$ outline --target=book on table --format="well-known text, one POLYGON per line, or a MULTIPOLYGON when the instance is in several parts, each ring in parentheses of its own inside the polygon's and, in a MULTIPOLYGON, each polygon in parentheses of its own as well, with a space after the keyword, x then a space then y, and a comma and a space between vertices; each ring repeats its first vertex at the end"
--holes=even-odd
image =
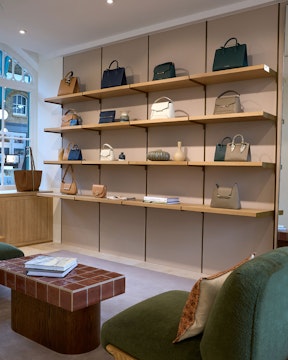
POLYGON ((31 276, 36 276, 51 277, 62 278, 64 277, 74 269, 77 265, 77 263, 72 264, 70 267, 63 271, 54 270, 36 269, 25 269, 27 270, 26 275, 31 276))
POLYGON ((63 257, 55 257, 47 255, 39 255, 32 259, 25 262, 25 269, 28 270, 41 270, 56 271, 63 272, 72 267, 73 266, 77 266, 77 259, 75 258, 63 257))
POLYGON ((144 202, 152 203, 169 204, 176 204, 180 203, 179 197, 166 197, 148 196, 144 196, 144 202))

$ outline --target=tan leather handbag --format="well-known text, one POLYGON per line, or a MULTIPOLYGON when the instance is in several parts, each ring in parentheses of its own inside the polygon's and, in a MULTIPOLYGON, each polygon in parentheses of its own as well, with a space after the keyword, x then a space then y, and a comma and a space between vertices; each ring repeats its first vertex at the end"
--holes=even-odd
POLYGON ((74 173, 72 165, 68 165, 66 169, 62 178, 60 190, 60 192, 64 194, 73 195, 77 194, 78 189, 77 188, 77 184, 74 175, 74 173), (68 172, 69 171, 70 171, 72 180, 70 183, 65 182, 65 178, 68 172))

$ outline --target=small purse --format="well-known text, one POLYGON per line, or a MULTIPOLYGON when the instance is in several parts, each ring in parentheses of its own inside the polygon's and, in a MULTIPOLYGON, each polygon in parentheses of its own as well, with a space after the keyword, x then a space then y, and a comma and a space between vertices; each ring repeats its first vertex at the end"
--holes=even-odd
POLYGON ((68 165, 66 169, 63 177, 62 178, 60 189, 60 192, 64 194, 73 195, 77 194, 78 188, 77 190, 77 185, 76 181, 74 177, 74 173, 72 165, 68 165), (66 183, 65 180, 66 175, 69 170, 70 170, 72 179, 71 183, 66 183))
POLYGON ((160 64, 154 67, 153 74, 153 80, 158 80, 163 79, 176 77, 175 68, 175 66, 173 62, 165 62, 167 63, 160 64))
POLYGON ((113 161, 115 160, 114 149, 108 144, 104 144, 103 147, 100 152, 100 161, 113 161))
POLYGON ((77 144, 72 147, 72 148, 69 152, 68 159, 69 161, 74 160, 82 160, 82 154, 81 150, 78 146, 77 144))
POLYGON ((102 111, 100 112, 99 123, 110 123, 115 121, 115 116, 116 112, 115 110, 111 110, 109 111, 102 111))
POLYGON ((170 155, 169 153, 162 150, 163 149, 159 149, 157 150, 148 152, 147 156, 147 160, 154 161, 169 161, 170 159, 170 155))
POLYGON ((224 137, 221 142, 216 145, 214 157, 214 161, 224 161, 225 159, 225 155, 227 146, 228 145, 224 143, 227 141, 232 142, 232 138, 230 137, 224 137))
POLYGON ((100 198, 102 198, 106 197, 107 191, 107 187, 105 185, 97 184, 93 184, 92 187, 92 192, 93 196, 100 198))
POLYGON ((215 115, 220 114, 238 113, 243 112, 243 108, 241 105, 240 98, 240 94, 237 92, 233 90, 229 90, 222 93, 216 98, 215 102, 214 113, 215 115), (227 96, 223 96, 227 94, 228 93, 234 93, 234 95, 227 96))
POLYGON ((153 119, 158 119, 173 118, 175 117, 174 106, 173 102, 170 98, 166 97, 161 97, 154 101, 154 102, 151 107, 151 114, 150 118, 153 119), (163 99, 167 101, 162 102, 158 102, 163 99))
POLYGON ((223 70, 248 66, 247 53, 247 44, 239 44, 237 38, 233 37, 227 40, 223 46, 215 51, 214 59, 213 64, 213 71, 223 70), (227 45, 231 40, 235 40, 235 45, 233 46, 227 47, 227 45))
POLYGON ((73 77, 73 71, 69 71, 61 81, 59 86, 58 93, 57 95, 59 96, 71 94, 79 92, 79 85, 77 77, 73 77))
POLYGON ((71 126, 80 125, 82 124, 82 120, 81 118, 74 109, 68 109, 62 117, 61 123, 61 127, 71 126))
POLYGON ((238 134, 233 137, 232 142, 227 144, 225 155, 225 161, 250 161, 251 157, 250 150, 250 144, 244 141, 244 137, 240 134, 238 134), (238 137, 242 138, 240 143, 236 143, 236 138, 238 137))
POLYGON ((117 60, 113 60, 110 64, 108 68, 109 69, 104 70, 102 77, 101 84, 101 88, 107 88, 116 86, 127 85, 127 81, 126 77, 125 68, 123 67, 119 67, 118 62, 117 60), (115 69, 111 69, 112 63, 116 63, 117 67, 115 69))
POLYGON ((217 184, 216 184, 212 194, 211 202, 210 206, 216 208, 241 209, 241 205, 239 196, 239 192, 237 183, 236 183, 231 187, 222 187, 217 184))

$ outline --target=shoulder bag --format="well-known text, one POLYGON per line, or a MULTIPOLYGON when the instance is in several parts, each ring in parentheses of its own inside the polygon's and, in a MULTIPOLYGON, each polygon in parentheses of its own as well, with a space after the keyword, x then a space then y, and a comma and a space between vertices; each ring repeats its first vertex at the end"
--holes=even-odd
POLYGON ((173 62, 165 62, 167 63, 160 64, 156 66, 155 67, 153 71, 153 80, 158 80, 163 79, 176 77, 175 68, 175 66, 173 62))
POLYGON ((109 69, 104 70, 102 77, 101 84, 101 88, 107 88, 116 86, 127 85, 127 81, 126 77, 125 68, 123 67, 119 67, 118 62, 117 60, 113 60, 110 64, 108 68, 109 69), (111 69, 112 63, 116 63, 116 67, 115 69, 111 69))
POLYGON ((239 113, 243 111, 240 100, 240 94, 237 92, 233 90, 227 90, 219 95, 216 99, 215 102, 214 113, 215 115, 220 114, 239 113), (233 95, 227 96, 223 96, 229 93, 234 93, 233 95))
POLYGON ((61 183, 60 192, 64 194, 73 195, 77 194, 77 184, 74 175, 74 173, 72 165, 68 165, 70 166, 67 166, 63 176, 62 179, 61 183), (65 182, 65 178, 68 172, 69 171, 70 171, 72 180, 71 181, 70 183, 65 182))
POLYGON ((79 92, 79 85, 77 77, 73 77, 73 71, 69 71, 61 81, 59 86, 58 93, 57 95, 59 96, 71 94, 79 92))
POLYGON ((232 142, 227 144, 225 155, 225 161, 248 161, 251 159, 250 148, 250 144, 244 141, 244 137, 240 134, 238 134, 233 137, 232 142), (241 142, 236 143, 236 139, 239 137, 241 140, 241 142))
POLYGON ((115 160, 114 149, 107 143, 103 145, 103 147, 100 152, 100 161, 111 161, 115 160))
POLYGON ((239 44, 237 38, 232 37, 227 40, 223 46, 215 51, 214 59, 213 64, 213 71, 223 70, 248 66, 247 53, 247 48, 246 44, 239 44), (235 45, 227 47, 227 44, 234 39, 235 45))
POLYGON ((173 102, 170 98, 166 97, 161 97, 154 101, 154 102, 151 107, 151 114, 150 118, 153 119, 158 119, 173 118, 175 117, 174 106, 173 102), (159 102, 161 101, 159 100, 167 100, 165 101, 159 102))
POLYGON ((98 198, 102 198, 106 197, 107 191, 107 187, 105 185, 97 184, 93 184, 92 187, 92 192, 93 196, 97 197, 98 198))
POLYGON ((231 187, 226 187, 220 186, 216 184, 212 194, 211 202, 210 206, 216 208, 218 208, 240 209, 241 205, 239 196, 239 192, 237 183, 236 183, 231 187))

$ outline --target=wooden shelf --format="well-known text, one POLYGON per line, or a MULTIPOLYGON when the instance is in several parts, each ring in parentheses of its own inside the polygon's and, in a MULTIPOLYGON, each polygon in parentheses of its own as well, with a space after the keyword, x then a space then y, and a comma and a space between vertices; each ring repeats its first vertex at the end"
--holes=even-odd
POLYGON ((277 78, 277 73, 268 66, 264 64, 257 65, 239 68, 199 74, 178 77, 161 80, 151 81, 120 86, 104 89, 93 90, 67 95, 52 97, 44 99, 45 102, 62 105, 79 102, 87 101, 138 94, 142 92, 145 93, 170 90, 198 86, 209 85, 228 82, 250 80, 254 79, 272 77, 277 78))
POLYGON ((275 210, 259 209, 238 209, 240 210, 217 208, 213 208, 208 205, 198 205, 182 203, 178 204, 169 204, 147 203, 139 199, 137 200, 123 200, 117 199, 97 198, 91 195, 67 195, 59 193, 52 193, 50 192, 46 193, 40 192, 42 193, 37 193, 37 196, 48 197, 53 197, 60 198, 66 200, 82 201, 108 204, 130 206, 149 208, 167 209, 170 210, 195 212, 237 216, 259 218, 273 216, 275 210))
POLYGON ((215 114, 200 116, 189 116, 189 121, 192 122, 203 124, 224 123, 239 122, 266 121, 271 121, 276 122, 277 118, 276 116, 266 112, 260 111, 256 112, 248 112, 228 114, 224 114, 214 115, 215 114))
POLYGON ((128 121, 124 121, 126 122, 118 122, 106 123, 98 124, 100 123, 94 124, 92 124, 82 125, 82 129, 87 130, 94 130, 98 131, 105 130, 122 129, 126 129, 130 127, 130 122, 128 121))

